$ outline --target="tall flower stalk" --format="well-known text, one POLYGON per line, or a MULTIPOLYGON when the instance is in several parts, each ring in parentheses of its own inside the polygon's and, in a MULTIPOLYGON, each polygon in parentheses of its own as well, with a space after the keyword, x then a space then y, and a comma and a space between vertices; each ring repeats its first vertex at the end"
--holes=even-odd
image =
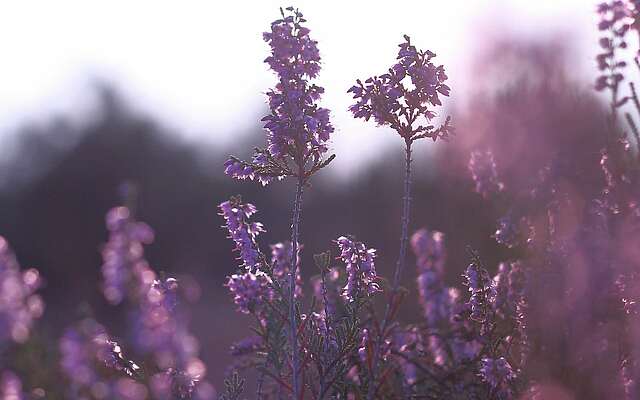
POLYGON ((310 30, 304 26, 305 20, 302 13, 292 7, 281 10, 281 18, 272 22, 270 32, 265 32, 263 38, 271 46, 271 54, 264 60, 279 78, 275 87, 267 92, 270 113, 262 118, 267 135, 267 148, 256 148, 252 161, 244 161, 232 156, 225 164, 225 173, 235 178, 256 180, 265 185, 276 179, 280 180, 286 177, 295 177, 296 186, 291 225, 292 264, 289 273, 288 313, 290 335, 293 393, 297 400, 301 395, 299 352, 297 341, 297 315, 295 295, 303 195, 304 189, 312 175, 331 162, 335 156, 324 157, 328 150, 327 144, 334 129, 329 120, 329 109, 318 107, 317 103, 325 89, 309 82, 316 77, 320 69, 320 57, 316 42, 309 37, 310 30))
POLYGON ((368 399, 374 398, 376 391, 376 377, 380 354, 381 344, 384 340, 392 317, 397 307, 398 291, 406 261, 410 217, 412 144, 419 139, 430 138, 435 141, 439 138, 445 139, 454 132, 448 116, 438 128, 431 122, 437 115, 432 108, 442 105, 439 95, 449 96, 450 88, 444 83, 447 79, 443 65, 435 66, 431 60, 437 55, 430 51, 419 50, 411 44, 409 36, 404 35, 405 41, 399 45, 398 60, 384 75, 370 77, 363 82, 359 78, 349 90, 357 101, 349 108, 355 118, 362 118, 367 121, 372 117, 379 126, 388 126, 395 130, 405 142, 405 160, 404 191, 401 222, 401 231, 399 255, 396 266, 390 300, 387 306, 379 334, 376 340, 372 365, 369 375, 368 399))

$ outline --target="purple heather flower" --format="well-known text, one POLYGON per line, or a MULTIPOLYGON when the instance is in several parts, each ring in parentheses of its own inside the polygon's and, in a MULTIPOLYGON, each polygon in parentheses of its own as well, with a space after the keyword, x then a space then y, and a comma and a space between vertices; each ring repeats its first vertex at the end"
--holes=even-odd
POLYGON ((425 229, 420 229, 414 233, 411 239, 411 245, 417 260, 417 266, 420 271, 429 270, 433 270, 440 275, 442 275, 446 261, 446 252, 443 232, 433 231, 429 231, 425 229))
POLYGON ((292 175, 298 175, 301 168, 306 175, 322 165, 322 156, 328 151, 327 144, 334 129, 329 120, 329 110, 318 106, 317 102, 324 92, 323 88, 308 81, 316 77, 320 69, 320 57, 316 42, 309 37, 310 30, 304 26, 305 20, 300 12, 289 7, 286 14, 282 11, 282 18, 275 20, 271 25, 271 31, 263 33, 263 38, 270 46, 271 54, 264 60, 279 78, 275 87, 267 92, 270 113, 262 118, 267 135, 267 149, 257 149, 251 162, 242 161, 232 157, 225 164, 225 173, 235 178, 258 180, 265 186, 274 179, 292 175), (289 169, 288 161, 292 161, 297 166, 296 170, 289 169), (310 165, 311 169, 305 170, 310 165))
POLYGON ((22 387, 22 383, 20 379, 16 374, 8 370, 4 370, 6 371, 1 371, 0 382, 0 399, 5 400, 22 400, 27 398, 24 393, 22 387))
POLYGON ((154 238, 153 230, 145 223, 135 221, 128 208, 124 207, 117 207, 112 209, 106 215, 106 225, 110 233, 109 240, 105 245, 102 251, 103 263, 102 268, 103 282, 102 286, 104 295, 108 302, 115 305, 121 303, 127 294, 137 269, 144 268, 145 263, 143 246, 152 243, 154 238))
POLYGON ((432 63, 432 59, 436 56, 434 52, 418 50, 410 42, 410 38, 404 35, 405 42, 401 43, 396 63, 389 69, 387 73, 369 78, 363 82, 358 79, 356 84, 348 90, 357 102, 349 108, 355 118, 362 118, 368 121, 372 116, 378 125, 388 125, 407 141, 425 137, 434 139, 445 138, 454 131, 449 124, 449 117, 443 125, 436 129, 430 122, 436 115, 434 108, 442 105, 440 95, 449 97, 450 89, 445 83, 447 76, 442 65, 437 66, 432 63), (418 122, 427 124, 414 126, 418 122))
POLYGON ((219 205, 220 211, 220 215, 224 217, 229 236, 236 244, 235 250, 240 253, 240 258, 243 262, 243 267, 249 270, 255 269, 260 264, 260 252, 257 245, 256 240, 257 235, 266 231, 260 222, 250 222, 249 218, 258 211, 254 205, 249 203, 243 204, 239 197, 232 197, 229 201, 225 201, 219 205))
POLYGON ((516 375, 508 361, 503 357, 497 358, 497 359, 485 357, 480 362, 480 375, 484 381, 490 385, 492 389, 496 391, 496 396, 500 399, 510 399, 511 397, 512 391, 509 386, 510 382, 516 377, 516 375))
POLYGON ((35 294, 41 283, 39 272, 35 269, 29 269, 21 271, 20 266, 7 241, 0 235, 0 346, 10 341, 21 343, 25 342, 29 337, 32 326, 35 320, 41 317, 44 311, 44 304, 40 296, 35 294))
POLYGON ((380 291, 377 281, 378 278, 376 273, 374 260, 376 256, 376 249, 367 249, 364 243, 353 240, 344 236, 340 236, 336 241, 340 252, 339 258, 345 263, 347 275, 347 283, 343 290, 342 295, 347 301, 354 301, 362 292, 366 295, 370 295, 380 291))
POLYGON ((477 322, 483 323, 487 321, 489 311, 492 305, 495 300, 496 292, 493 281, 491 280, 487 271, 475 262, 472 262, 464 273, 465 283, 470 293, 470 298, 467 304, 470 308, 470 318, 477 322))
POLYGON ((498 178, 497 169, 493 154, 490 150, 486 151, 472 151, 468 166, 470 172, 475 183, 475 191, 485 198, 488 198, 492 195, 501 191, 504 189, 504 185, 498 178))
POLYGON ((418 276, 417 281, 420 299, 428 326, 434 328, 441 325, 449 320, 451 311, 451 303, 448 288, 445 287, 442 279, 446 257, 446 253, 444 243, 444 234, 436 231, 430 232, 425 229, 421 229, 414 233, 411 239, 411 244, 417 259, 418 276))
POLYGON ((204 377, 206 369, 202 361, 198 358, 199 346, 198 341, 187 329, 187 324, 182 315, 177 312, 177 301, 178 281, 172 278, 154 280, 145 296, 141 298, 138 311, 135 315, 135 327, 136 344, 143 353, 152 355, 153 359, 160 370, 165 371, 171 370, 189 374, 194 379, 200 379, 204 377))
POLYGON ((496 242, 505 246, 508 248, 512 248, 522 244, 523 245, 528 245, 533 241, 535 232, 533 227, 527 217, 518 218, 509 213, 499 219, 497 228, 495 232, 492 236, 496 241, 496 242))
POLYGON ((249 313, 260 310, 264 303, 272 300, 274 295, 271 286, 271 279, 263 271, 257 271, 254 273, 250 271, 243 272, 245 273, 231 275, 226 284, 234 298, 234 301, 237 306, 239 311, 243 313, 249 313))
MULTIPOLYGON (((292 245, 290 241, 285 242, 272 245, 271 244, 272 254, 271 262, 273 267, 273 273, 276 278, 284 279, 290 275, 292 256, 292 245)), ((303 247, 300 243, 297 248, 298 256, 298 265, 296 269, 296 284, 295 295, 297 299, 302 296, 302 280, 300 272, 300 253, 303 247)))
POLYGON ((114 382, 101 376, 99 368, 104 367, 133 376, 137 373, 138 366, 124 357, 119 345, 112 340, 103 326, 91 319, 85 319, 73 327, 67 328, 60 340, 59 345, 61 356, 60 365, 63 373, 69 381, 67 397, 78 399, 82 399, 90 393, 96 398, 108 398, 115 394, 114 382))

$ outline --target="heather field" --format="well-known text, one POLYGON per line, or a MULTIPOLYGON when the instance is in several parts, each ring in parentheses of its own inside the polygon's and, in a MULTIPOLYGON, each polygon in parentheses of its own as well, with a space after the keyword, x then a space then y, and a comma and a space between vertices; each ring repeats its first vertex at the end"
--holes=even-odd
MULTIPOLYGON (((640 0, 609 0, 603 3, 576 2, 573 20, 557 2, 540 1, 538 6, 507 0, 486 7, 502 11, 478 16, 485 3, 470 1, 466 12, 435 2, 393 2, 350 5, 304 3, 243 10, 214 5, 212 17, 165 13, 176 25, 156 24, 163 6, 148 9, 133 25, 142 37, 128 31, 127 9, 117 10, 112 32, 84 22, 87 38, 97 31, 102 39, 86 42, 109 58, 109 37, 121 49, 130 39, 133 52, 105 63, 149 60, 137 81, 163 89, 156 100, 138 86, 95 74, 90 90, 93 106, 62 108, 71 90, 38 101, 56 105, 52 114, 6 108, 0 122, 0 400, 71 399, 75 400, 408 399, 459 400, 640 400, 640 101, 635 84, 640 81, 640 0), (225 26, 221 34, 207 39, 216 50, 196 50, 205 66, 221 65, 213 87, 198 77, 198 59, 189 59, 189 44, 165 38, 161 33, 203 23, 225 26), (166 115, 199 108, 197 101, 169 85, 193 86, 208 93, 206 113, 234 120, 226 125, 182 124, 144 106, 169 101, 166 115), (457 37, 447 28, 464 20, 476 23, 457 37), (540 17, 543 8, 560 29, 540 17), (585 26, 562 26, 570 19, 585 26), (22 116, 9 124, 8 114, 22 116)), ((83 38, 73 27, 64 41, 46 40, 47 31, 35 22, 32 36, 17 35, 13 49, 32 49, 36 55, 61 44, 69 51, 46 56, 78 65, 85 61, 70 56, 83 38)), ((11 83, 37 70, 14 61, 29 51, 7 49, 7 93, 0 102, 26 94, 11 83)), ((78 14, 62 12, 76 22, 88 16, 78 3, 78 14)), ((108 20, 109 10, 100 8, 95 15, 108 20)), ((178 7, 197 7, 188 1, 178 7)))

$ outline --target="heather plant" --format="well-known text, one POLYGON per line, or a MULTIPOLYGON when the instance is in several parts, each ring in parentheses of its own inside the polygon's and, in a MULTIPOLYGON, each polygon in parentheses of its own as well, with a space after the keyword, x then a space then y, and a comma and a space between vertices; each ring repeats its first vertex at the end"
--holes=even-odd
MULTIPOLYGON (((405 141, 405 165, 404 190, 401 225, 400 249, 392 286, 392 295, 385 312, 375 344, 369 380, 375 383, 381 349, 388 333, 387 329, 391 322, 392 314, 398 300, 397 292, 405 265, 410 222, 412 145, 415 141, 426 138, 430 138, 435 141, 439 138, 446 139, 453 131, 449 116, 438 128, 431 122, 437 115, 433 108, 442 105, 439 95, 449 96, 450 88, 444 83, 448 78, 442 65, 436 67, 431 60, 437 55, 430 51, 419 50, 411 44, 409 36, 404 35, 405 42, 400 44, 396 63, 385 74, 368 78, 364 83, 358 79, 355 85, 348 90, 357 102, 349 108, 355 118, 362 118, 367 121, 372 117, 379 126, 390 126, 405 141)), ((371 399, 375 396, 375 386, 370 384, 366 398, 371 399)))
POLYGON ((158 399, 213 399, 213 389, 203 378, 207 369, 198 357, 198 341, 188 331, 184 313, 178 312, 179 282, 176 278, 159 276, 145 260, 143 244, 152 243, 154 236, 152 229, 144 223, 136 221, 129 208, 121 206, 111 209, 106 215, 106 225, 110 233, 109 240, 104 246, 102 252, 103 293, 106 301, 111 304, 128 303, 131 328, 130 343, 131 354, 136 354, 141 361, 133 361, 104 326, 91 317, 87 317, 67 329, 61 338, 59 346, 61 356, 60 367, 68 382, 65 397, 76 399, 124 398, 133 400, 149 398, 158 399))
MULTIPOLYGON (((561 152, 546 155, 523 176, 510 177, 503 164, 505 149, 482 144, 470 150, 466 172, 479 200, 495 211, 497 219, 491 236, 502 257, 493 265, 486 265, 482 250, 467 247, 469 264, 451 287, 451 271, 461 271, 452 260, 450 234, 422 227, 411 233, 412 158, 414 141, 448 139, 454 132, 450 116, 437 125, 440 96, 450 96, 444 66, 434 64, 435 53, 419 50, 405 35, 395 63, 386 73, 360 81, 348 90, 356 101, 349 109, 355 116, 393 129, 403 140, 405 161, 399 249, 393 278, 388 285, 378 274, 379 252, 349 233, 327 237, 323 249, 303 248, 300 235, 303 192, 310 187, 311 177, 330 164, 329 139, 333 131, 328 110, 318 105, 323 89, 312 83, 320 71, 320 55, 301 12, 289 6, 263 36, 271 51, 265 60, 279 80, 267 93, 269 112, 263 119, 268 146, 256 149, 250 162, 232 156, 223 166, 232 178, 255 180, 263 185, 290 177, 295 184, 290 238, 267 246, 262 241, 268 228, 256 220, 259 208, 235 195, 218 205, 219 214, 238 262, 224 284, 237 311, 254 322, 251 331, 230 346, 234 359, 218 399, 238 400, 247 395, 259 399, 474 399, 497 400, 554 398, 546 384, 559 376, 583 398, 638 398, 640 354, 636 339, 640 333, 638 267, 640 135, 629 105, 640 115, 640 104, 633 83, 625 90, 627 34, 637 27, 639 2, 615 0, 597 6, 602 52, 596 58, 600 72, 594 89, 610 94, 608 123, 604 130, 596 192, 576 197, 571 168, 561 152), (421 312, 414 323, 405 326, 397 317, 409 290, 401 286, 410 248, 415 258, 417 299, 421 312), (241 373, 256 372, 256 384, 252 394, 241 373), (302 251, 314 251, 312 266, 302 263, 302 251), (552 361, 547 374, 538 363, 545 358, 552 361), (382 315, 375 301, 386 300, 382 315)), ((127 205, 113 208, 106 215, 108 241, 102 246, 101 289, 105 302, 126 312, 127 332, 120 338, 88 311, 65 329, 58 342, 58 367, 64 379, 65 399, 215 399, 215 389, 207 382, 198 339, 190 332, 182 281, 158 272, 145 258, 145 246, 155 241, 152 228, 136 219, 131 198, 127 205)), ((36 269, 21 270, 6 241, 0 236, 0 357, 26 341, 45 306, 36 292, 43 282, 36 269)), ((3 365, 0 369, 0 399, 45 398, 43 388, 27 389, 16 372, 3 365)))
POLYGON ((295 398, 300 397, 300 356, 297 342, 298 320, 295 302, 296 282, 298 263, 299 230, 303 191, 312 175, 330 163, 334 156, 323 158, 328 149, 327 143, 334 129, 329 120, 329 110, 316 105, 325 89, 308 81, 316 77, 320 69, 320 57, 316 41, 311 39, 302 13, 292 7, 281 11, 281 18, 271 23, 271 31, 262 35, 271 48, 271 55, 264 60, 278 77, 278 82, 274 89, 267 92, 270 113, 262 119, 267 135, 268 146, 263 149, 257 149, 252 160, 247 162, 232 156, 225 164, 225 173, 237 179, 255 179, 266 185, 274 179, 293 177, 297 183, 292 220, 291 251, 293 259, 289 273, 288 301, 289 305, 288 319, 290 339, 293 388, 295 398))

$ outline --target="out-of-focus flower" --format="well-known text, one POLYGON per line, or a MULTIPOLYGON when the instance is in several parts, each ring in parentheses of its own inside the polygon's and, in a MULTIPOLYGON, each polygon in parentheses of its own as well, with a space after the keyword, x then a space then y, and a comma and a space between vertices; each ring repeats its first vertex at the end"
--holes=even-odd
POLYGON ((270 31, 263 34, 263 38, 270 45, 271 53, 265 60, 278 77, 278 84, 267 92, 270 113, 262 118, 267 134, 267 149, 257 149, 252 161, 248 162, 232 157, 225 164, 225 173, 237 179, 259 180, 264 186, 276 178, 280 179, 286 176, 297 176, 303 173, 302 179, 323 166, 322 156, 328 151, 327 144, 334 129, 330 122, 328 109, 320 107, 317 103, 324 92, 323 88, 308 81, 316 77, 320 69, 320 57, 316 42, 309 37, 310 30, 304 26, 305 20, 302 13, 290 6, 285 13, 282 9, 282 17, 272 22, 270 31), (297 168, 291 169, 288 161, 293 161, 297 168), (310 165, 310 169, 304 170, 310 165))
POLYGON ((413 140, 425 137, 435 140, 439 138, 447 138, 449 134, 453 132, 449 117, 438 129, 429 123, 436 115, 434 107, 441 106, 440 95, 449 96, 450 88, 444 83, 447 79, 443 65, 437 66, 431 63, 436 54, 428 50, 423 52, 411 44, 409 36, 404 35, 405 41, 399 45, 398 60, 385 74, 368 78, 363 82, 358 79, 355 85, 348 90, 356 101, 349 109, 355 118, 362 118, 368 121, 372 116, 378 125, 387 125, 396 130, 399 135, 407 140, 413 140))
POLYGON ((147 269, 144 253, 143 245, 147 245, 153 242, 154 236, 153 230, 145 223, 135 221, 129 209, 125 207, 115 207, 108 212, 106 218, 106 225, 109 232, 109 239, 102 250, 103 264, 101 268, 103 277, 102 289, 105 297, 108 302, 115 305, 121 303, 130 289, 135 288, 134 278, 137 270, 147 269))
MULTIPOLYGON (((276 278, 283 279, 289 276, 291 269, 293 256, 292 253, 292 245, 290 241, 285 242, 272 245, 271 244, 272 254, 271 262, 273 267, 273 273, 276 278)), ((298 255, 297 259, 298 261, 298 265, 296 269, 296 283, 295 294, 296 298, 300 298, 302 295, 302 280, 300 272, 300 254, 303 246, 299 244, 297 248, 298 255)))
POLYGON ((139 368, 136 364, 125 358, 120 347, 108 334, 103 326, 91 319, 84 319, 74 326, 66 330, 60 340, 59 347, 61 356, 60 363, 61 369, 69 382, 67 396, 74 399, 94 398, 101 399, 115 395, 116 388, 113 381, 101 375, 101 368, 106 368, 123 373, 130 377, 136 376, 139 368))
POLYGON ((378 278, 376 273, 374 260, 376 256, 376 249, 368 249, 365 244, 344 236, 340 236, 336 241, 340 252, 339 258, 345 263, 347 275, 347 283, 342 292, 342 296, 349 301, 355 301, 359 295, 371 295, 381 290, 377 282, 378 278))
POLYGON ((167 278, 163 280, 156 279, 138 305, 138 310, 135 315, 135 335, 137 347, 145 353, 152 354, 158 366, 163 370, 171 368, 182 370, 190 363, 197 361, 198 342, 186 329, 185 323, 176 312, 178 284, 177 280, 173 278, 167 278))
POLYGON ((22 383, 20 379, 16 374, 8 370, 4 370, 6 371, 1 371, 0 382, 0 399, 5 400, 22 400, 27 398, 24 393, 22 387, 22 383))
POLYGON ((36 269, 28 269, 22 272, 14 254, 11 250, 7 241, 0 235, 0 347, 7 342, 24 343, 29 337, 30 331, 36 319, 40 318, 44 311, 44 303, 41 298, 36 292, 42 283, 39 273, 36 269))
POLYGON ((229 233, 229 237, 235 242, 236 246, 235 250, 241 254, 239 258, 243 263, 243 267, 249 270, 253 270, 260 262, 260 252, 257 245, 256 240, 257 235, 266 231, 260 222, 249 222, 250 217, 258 211, 253 204, 247 203, 242 203, 240 197, 233 197, 229 200, 219 204, 220 214, 225 219, 226 227, 229 233))
POLYGON ((468 165, 469 170, 475 183, 475 191, 485 198, 489 198, 490 196, 502 191, 504 188, 504 184, 499 179, 493 153, 489 150, 485 151, 481 151, 477 150, 472 152, 468 165))
POLYGON ((434 328, 440 326, 448 321, 451 315, 449 292, 442 280, 446 258, 446 254, 444 242, 444 233, 422 229, 415 232, 411 239, 411 244, 417 259, 417 264, 418 274, 417 281, 420 300, 428 326, 434 328))

